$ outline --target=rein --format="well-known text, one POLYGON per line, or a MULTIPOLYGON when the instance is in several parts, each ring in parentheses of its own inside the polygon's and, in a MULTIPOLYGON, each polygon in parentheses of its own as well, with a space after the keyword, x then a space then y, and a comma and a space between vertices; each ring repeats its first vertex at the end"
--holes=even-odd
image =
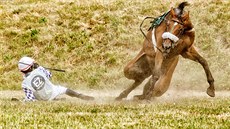
POLYGON ((142 26, 145 20, 148 19, 157 19, 153 17, 147 17, 145 18, 144 18, 140 25, 140 30, 144 36, 148 41, 148 42, 153 44, 153 46, 157 48, 161 53, 163 53, 162 50, 161 50, 154 44, 149 40, 145 34, 142 29, 142 26))
MULTIPOLYGON (((53 68, 43 67, 44 68, 50 70, 52 70, 60 72, 65 72, 65 70, 53 68)), ((18 63, 26 65, 30 66, 31 65, 26 63, 20 62, 18 63)))
MULTIPOLYGON (((145 17, 141 23, 140 26, 140 30, 149 43, 152 43, 154 47, 158 49, 161 53, 164 53, 160 48, 147 38, 146 34, 143 32, 142 27, 143 24, 146 19, 155 19, 149 23, 152 23, 151 27, 147 30, 149 31, 154 28, 155 28, 161 24, 163 20, 164 21, 167 21, 166 17, 170 11, 169 11, 160 16, 156 18, 154 17, 145 17)), ((175 26, 175 25, 179 24, 183 26, 183 23, 180 21, 176 19, 171 19, 174 23, 175 21, 175 23, 172 29, 167 33, 168 29, 168 26, 166 22, 167 27, 166 25, 166 32, 162 35, 163 37, 161 38, 165 39, 163 38, 168 38, 174 41, 174 43, 178 41, 179 40, 178 36, 176 36, 172 34, 171 33, 175 26), (172 37, 172 39, 170 38, 168 37, 172 37)), ((181 31, 180 29, 179 37, 183 34, 184 30, 183 28, 181 31)))
POLYGON ((140 25, 140 29, 145 38, 147 39, 149 43, 152 43, 154 47, 155 47, 162 53, 164 52, 160 49, 154 44, 149 40, 145 34, 142 29, 142 25, 146 19, 155 19, 149 23, 152 23, 151 27, 148 29, 148 31, 154 28, 155 28, 160 25, 165 18, 168 14, 170 11, 167 11, 167 12, 160 16, 156 18, 154 17, 147 17, 144 19, 143 20, 141 24, 140 25))

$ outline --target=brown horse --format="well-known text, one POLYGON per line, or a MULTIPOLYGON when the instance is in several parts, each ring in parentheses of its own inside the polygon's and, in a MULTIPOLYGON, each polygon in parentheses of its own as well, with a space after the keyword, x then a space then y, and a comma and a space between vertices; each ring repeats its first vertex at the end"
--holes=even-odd
POLYGON ((183 57, 200 63, 203 67, 206 74, 209 85, 206 92, 209 96, 214 97, 215 95, 214 80, 208 66, 207 62, 195 49, 193 43, 194 43, 195 35, 194 29, 189 17, 189 12, 184 11, 184 7, 190 5, 186 2, 182 2, 177 8, 172 8, 165 16, 163 21, 159 25, 154 28, 150 28, 143 43, 143 47, 139 53, 134 59, 130 61, 124 69, 124 75, 129 79, 135 80, 135 82, 121 93, 115 100, 120 100, 127 97, 130 92, 143 82, 146 78, 151 77, 145 85, 143 90, 143 94, 135 96, 135 98, 142 99, 149 99, 152 97, 157 97, 162 95, 168 90, 171 80, 174 71, 179 59, 179 54, 183 57))

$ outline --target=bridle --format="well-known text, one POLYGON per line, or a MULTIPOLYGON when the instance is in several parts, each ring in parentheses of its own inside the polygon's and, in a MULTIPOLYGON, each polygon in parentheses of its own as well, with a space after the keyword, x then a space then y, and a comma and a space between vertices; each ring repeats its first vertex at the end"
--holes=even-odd
MULTIPOLYGON (((145 38, 147 39, 149 43, 152 43, 147 37, 143 31, 142 29, 142 25, 146 19, 157 19, 154 17, 147 17, 144 19, 143 20, 140 25, 140 29, 145 38)), ((181 24, 183 27, 184 24, 180 21, 177 19, 171 18, 173 19, 169 19, 171 20, 178 24, 181 24)), ((168 18, 167 20, 166 17, 163 19, 166 23, 165 22, 166 25, 166 29, 165 31, 166 33, 169 27, 168 23, 167 25, 168 18)), ((180 37, 184 32, 184 26, 180 31, 179 35, 176 37, 180 37)), ((153 44, 155 48, 156 48, 162 53, 164 53, 160 48, 153 44)), ((174 29, 175 25, 174 26, 171 30, 172 31, 174 29)), ((169 13, 168 11, 166 15, 169 13)), ((176 43, 174 42, 173 42, 174 44, 176 43)))
MULTIPOLYGON (((166 25, 166 29, 165 32, 168 32, 172 34, 173 29, 174 31, 175 26, 179 24, 183 26, 182 29, 179 30, 179 34, 177 36, 175 35, 177 38, 178 36, 178 40, 184 32, 185 28, 184 30, 184 23, 180 21, 177 19, 173 18, 169 20, 165 18, 164 20, 166 25), (169 31, 169 26, 168 21, 173 21, 174 22, 173 26, 169 31)), ((173 43, 175 43, 174 41, 173 43)))

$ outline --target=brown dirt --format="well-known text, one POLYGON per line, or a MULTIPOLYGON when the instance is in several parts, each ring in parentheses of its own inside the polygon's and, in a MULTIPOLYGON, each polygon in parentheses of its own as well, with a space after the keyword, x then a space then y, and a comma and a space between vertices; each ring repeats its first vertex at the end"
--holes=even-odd
MULTIPOLYGON (((169 89, 164 95, 153 100, 153 102, 159 102, 157 103, 166 102, 175 102, 184 99, 188 98, 189 99, 193 98, 211 99, 213 99, 207 95, 205 91, 191 90, 177 90, 169 89)), ((89 91, 83 90, 77 91, 84 94, 90 95, 95 97, 95 101, 93 101, 93 103, 104 104, 114 102, 115 97, 117 97, 122 90, 87 90, 89 91)), ((21 99, 25 96, 24 95, 23 91, 16 91, 7 90, 3 91, 0 91, 0 100, 5 99, 17 98, 21 99)), ((216 97, 212 98, 214 99, 219 98, 230 98, 230 91, 216 91, 216 97)), ((137 88, 139 89, 136 89, 132 92, 129 95, 126 100, 132 100, 134 95, 137 95, 142 93, 142 89, 141 88, 137 88)), ((65 100, 66 101, 76 101, 77 103, 76 98, 73 98, 66 95, 61 95, 61 96, 57 98, 61 99, 59 98, 63 99, 61 101, 65 100)), ((78 99, 77 99, 77 100, 82 101, 78 99)))

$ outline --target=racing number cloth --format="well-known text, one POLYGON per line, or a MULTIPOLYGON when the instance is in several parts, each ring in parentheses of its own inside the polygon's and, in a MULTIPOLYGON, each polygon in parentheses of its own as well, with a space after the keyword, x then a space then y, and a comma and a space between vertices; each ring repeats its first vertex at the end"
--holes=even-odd
POLYGON ((33 91, 34 95, 37 98, 35 99, 42 100, 49 100, 50 96, 51 97, 53 90, 53 85, 43 72, 38 69, 35 69, 35 70, 31 72, 31 74, 24 79, 22 83, 22 87, 28 88, 29 89, 33 91))

